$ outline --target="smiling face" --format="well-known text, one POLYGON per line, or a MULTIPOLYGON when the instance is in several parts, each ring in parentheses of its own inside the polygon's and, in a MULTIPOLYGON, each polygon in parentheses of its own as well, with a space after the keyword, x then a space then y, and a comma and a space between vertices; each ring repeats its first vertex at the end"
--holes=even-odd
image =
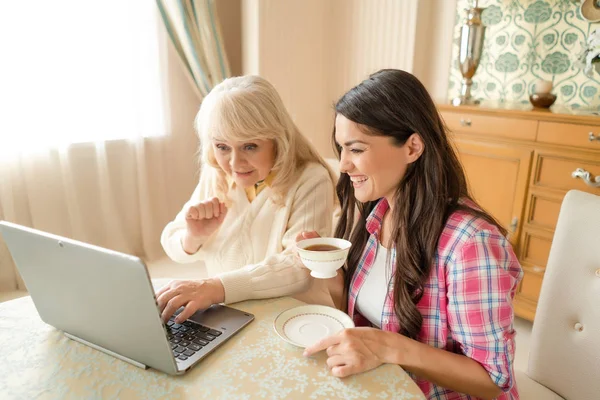
POLYGON ((335 123, 335 140, 341 148, 340 161, 340 171, 349 175, 353 185, 355 198, 361 202, 373 201, 385 197, 392 206, 395 192, 406 172, 408 165, 418 159, 423 149, 422 141, 418 134, 412 134, 405 144, 401 146, 394 144, 392 137, 371 135, 366 134, 360 129, 359 125, 338 113, 335 123))
POLYGON ((268 176, 274 165, 276 156, 275 145, 272 140, 254 140, 248 141, 230 142, 223 140, 213 139, 213 149, 215 158, 220 168, 224 171, 234 180, 236 184, 244 188, 249 188, 258 182, 263 180, 268 176))

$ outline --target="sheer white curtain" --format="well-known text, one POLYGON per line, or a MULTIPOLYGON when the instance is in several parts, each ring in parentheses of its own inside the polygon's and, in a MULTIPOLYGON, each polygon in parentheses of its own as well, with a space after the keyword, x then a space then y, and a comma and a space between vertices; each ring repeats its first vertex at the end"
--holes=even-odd
MULTIPOLYGON (((193 189, 196 169, 194 158, 197 144, 192 125, 199 101, 183 72, 175 52, 167 44, 168 38, 159 17, 156 3, 146 0, 114 0, 98 2, 68 0, 5 2, 0 7, 0 182, 0 218, 153 260, 163 255, 159 242, 160 233, 167 221, 173 217, 193 189)), ((24 289, 4 242, 0 239, 0 291, 24 289)))
POLYGON ((2 156, 23 150, 81 142, 164 135, 166 131, 164 98, 161 83, 158 32, 159 17, 155 4, 146 0, 106 0, 99 2, 69 0, 4 2, 0 14, 0 32, 3 62, 0 68, 0 81, 3 116, 0 120, 2 156))

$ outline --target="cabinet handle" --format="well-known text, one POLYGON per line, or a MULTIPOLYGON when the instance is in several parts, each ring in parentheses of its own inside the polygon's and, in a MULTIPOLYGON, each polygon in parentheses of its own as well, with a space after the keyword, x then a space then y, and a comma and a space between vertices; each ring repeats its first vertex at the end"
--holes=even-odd
POLYGON ((512 240, 512 237, 516 234, 518 225, 518 219, 517 217, 513 217, 507 233, 507 238, 508 240, 512 240))
POLYGON ((590 142, 597 141, 599 141, 600 143, 600 135, 596 136, 595 136, 593 132, 589 132, 589 134, 588 138, 590 142))
POLYGON ((597 188, 600 188, 600 176, 596 176, 595 178, 592 178, 591 173, 581 168, 577 168, 576 170, 572 172, 571 176, 575 179, 583 179, 586 185, 597 188))
POLYGON ((518 219, 517 217, 513 217, 513 219, 511 221, 510 227, 509 227, 511 232, 515 233, 517 229, 518 225, 518 219))
POLYGON ((544 272, 544 268, 539 266, 533 266, 532 270, 537 273, 541 273, 544 272))
MULTIPOLYGON (((472 125, 472 121, 469 119, 465 119, 461 118, 460 123, 461 126, 470 127, 472 125)), ((592 140, 591 138, 590 140, 592 140)))

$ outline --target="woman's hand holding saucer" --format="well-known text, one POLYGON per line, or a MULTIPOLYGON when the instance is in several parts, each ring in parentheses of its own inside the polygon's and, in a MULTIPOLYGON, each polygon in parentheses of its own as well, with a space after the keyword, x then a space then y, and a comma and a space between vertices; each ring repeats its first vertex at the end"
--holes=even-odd
POLYGON ((325 349, 328 355, 327 364, 334 376, 341 378, 360 373, 376 368, 382 364, 390 362, 390 354, 394 353, 397 349, 391 349, 387 344, 390 332, 382 331, 378 329, 367 327, 360 327, 346 329, 336 334, 325 338, 313 345, 306 348, 303 354, 305 358, 325 349))

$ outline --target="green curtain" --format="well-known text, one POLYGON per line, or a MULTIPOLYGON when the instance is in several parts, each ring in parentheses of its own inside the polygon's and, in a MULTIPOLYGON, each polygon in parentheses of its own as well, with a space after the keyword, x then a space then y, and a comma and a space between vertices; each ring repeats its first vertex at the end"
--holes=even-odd
POLYGON ((184 65, 200 94, 203 98, 217 83, 230 76, 230 69, 224 49, 221 31, 216 10, 215 0, 157 0, 157 4, 169 35, 184 65))

